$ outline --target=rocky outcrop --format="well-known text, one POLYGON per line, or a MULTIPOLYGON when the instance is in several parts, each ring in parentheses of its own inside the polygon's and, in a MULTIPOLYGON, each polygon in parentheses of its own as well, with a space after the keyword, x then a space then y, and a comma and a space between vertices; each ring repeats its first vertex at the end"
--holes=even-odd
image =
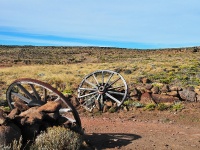
POLYGON ((156 86, 151 83, 150 84, 150 80, 146 78, 141 78, 138 80, 142 83, 133 86, 132 84, 130 87, 129 94, 129 98, 133 100, 137 100, 141 102, 142 103, 151 103, 152 101, 156 103, 170 103, 178 101, 179 101, 200 102, 200 89, 194 88, 195 87, 190 87, 184 88, 172 85, 171 86, 166 84, 165 84, 161 86, 156 86))
POLYGON ((0 145, 8 145, 12 143, 14 139, 19 140, 20 136, 21 138, 22 136, 23 142, 32 141, 36 138, 36 136, 42 131, 46 131, 47 127, 58 126, 64 126, 70 128, 72 127, 72 123, 68 119, 64 117, 59 114, 59 108, 60 110, 62 104, 59 102, 51 101, 41 106, 37 106, 28 108, 28 106, 24 107, 24 105, 25 104, 16 102, 15 107, 9 114, 5 114, 0 108, 0 145))

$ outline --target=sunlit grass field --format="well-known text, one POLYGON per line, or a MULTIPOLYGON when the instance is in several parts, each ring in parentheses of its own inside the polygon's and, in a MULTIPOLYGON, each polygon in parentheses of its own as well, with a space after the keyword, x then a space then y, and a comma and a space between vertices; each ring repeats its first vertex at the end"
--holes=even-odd
POLYGON ((72 93, 76 94, 78 86, 85 76, 97 70, 110 70, 118 72, 123 76, 129 86, 140 83, 138 79, 142 77, 146 77, 151 80, 154 85, 169 84, 184 87, 189 86, 193 86, 195 87, 200 85, 200 51, 195 52, 184 50, 186 51, 161 51, 140 51, 134 52, 128 51, 117 51, 117 54, 113 53, 112 55, 107 51, 99 57, 94 54, 87 56, 86 61, 78 63, 73 63, 56 65, 44 64, 12 64, 11 67, 0 67, 0 83, 4 83, 4 88, 2 93, 5 93, 7 87, 15 80, 21 78, 28 78, 37 79, 48 83, 59 90, 64 93, 72 93), (94 60, 94 57, 96 62, 90 62, 94 60))

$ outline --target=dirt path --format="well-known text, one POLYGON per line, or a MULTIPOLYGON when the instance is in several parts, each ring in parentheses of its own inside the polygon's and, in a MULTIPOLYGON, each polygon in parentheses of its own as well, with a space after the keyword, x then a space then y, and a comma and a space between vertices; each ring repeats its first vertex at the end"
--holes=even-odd
MULTIPOLYGON (((173 118, 175 121, 159 121, 162 120, 158 117, 155 117, 155 113, 145 115, 145 118, 132 116, 128 112, 126 117, 124 114, 123 118, 121 114, 104 114, 99 116, 91 117, 85 116, 81 116, 82 124, 85 129, 85 135, 86 133, 85 139, 98 150, 104 149, 113 150, 115 149, 130 150, 134 149, 139 150, 200 150, 200 125, 197 121, 194 125, 186 121, 184 125, 184 120, 176 122, 176 119, 177 118, 173 118), (143 120, 137 119, 142 118, 143 120)), ((168 120, 173 119, 171 118, 167 112, 168 120)))

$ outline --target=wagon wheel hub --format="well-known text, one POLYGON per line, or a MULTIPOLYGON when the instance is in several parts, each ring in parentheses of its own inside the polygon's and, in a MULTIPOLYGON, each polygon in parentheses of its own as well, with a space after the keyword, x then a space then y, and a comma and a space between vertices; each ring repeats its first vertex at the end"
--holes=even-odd
POLYGON ((98 88, 99 94, 104 94, 106 92, 106 88, 103 86, 99 86, 98 88))

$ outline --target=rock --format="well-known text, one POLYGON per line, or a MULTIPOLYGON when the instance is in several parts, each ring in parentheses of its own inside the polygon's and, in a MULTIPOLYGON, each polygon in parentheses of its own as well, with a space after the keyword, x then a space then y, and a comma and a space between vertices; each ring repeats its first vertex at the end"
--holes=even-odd
POLYGON ((170 86, 170 91, 181 91, 183 89, 180 87, 176 86, 172 86, 171 88, 170 86))
POLYGON ((4 111, 0 109, 0 125, 2 125, 6 123, 6 117, 4 115, 4 111))
POLYGON ((153 102, 152 101, 151 95, 147 92, 146 92, 142 94, 140 100, 140 102, 145 104, 153 102))
POLYGON ((159 87, 155 86, 151 89, 151 90, 153 94, 158 94, 159 92, 159 87))
POLYGON ((15 140, 19 141, 17 140, 19 140, 21 135, 21 131, 19 127, 12 123, 10 123, 6 125, 0 125, 0 145, 5 145, 3 144, 8 145, 9 145, 15 140))
POLYGON ((152 81, 147 78, 142 78, 141 81, 143 84, 152 83, 150 82, 152 81))
POLYGON ((178 96, 178 95, 177 91, 170 91, 172 92, 167 92, 167 95, 174 96, 174 97, 178 96))
POLYGON ((154 87, 153 86, 152 84, 146 84, 146 87, 145 85, 146 90, 150 90, 154 87))
POLYGON ((16 99, 14 105, 15 108, 19 108, 17 109, 20 110, 22 112, 28 110, 29 108, 22 100, 16 99))
POLYGON ((23 141, 27 142, 28 141, 33 141, 39 133, 40 129, 39 131, 40 127, 40 124, 35 123, 35 124, 22 126, 24 127, 22 128, 21 129, 23 139, 23 141))
POLYGON ((193 91, 192 91, 189 89, 183 89, 183 91, 179 91, 179 96, 180 94, 181 99, 188 101, 195 102, 196 100, 196 96, 197 94, 193 91))
POLYGON ((15 118, 16 116, 20 114, 20 110, 17 108, 13 108, 15 109, 12 109, 10 113, 9 113, 7 117, 11 119, 11 120, 15 118))
POLYGON ((169 86, 168 85, 164 85, 161 89, 161 92, 165 93, 170 91, 169 86))
POLYGON ((197 95, 196 98, 197 102, 200 102, 200 95, 197 95))
POLYGON ((58 102, 52 101, 50 101, 45 104, 39 107, 38 110, 39 112, 43 112, 52 113, 58 111, 59 111, 60 107, 61 109, 61 104, 58 102))
POLYGON ((22 125, 28 124, 31 125, 35 123, 41 122, 42 121, 44 117, 44 113, 43 113, 40 111, 38 111, 39 107, 37 110, 37 107, 33 107, 29 109, 28 110, 23 112, 18 116, 16 118, 17 121, 22 125))
POLYGON ((179 101, 179 98, 178 97, 174 97, 169 95, 153 94, 152 93, 152 98, 154 102, 158 103, 162 103, 171 102, 179 101))
POLYGON ((113 104, 112 101, 106 101, 103 103, 109 107, 112 107, 113 104))
POLYGON ((192 86, 189 86, 187 89, 190 91, 194 91, 196 89, 192 86))
POLYGON ((59 117, 60 115, 58 111, 57 112, 51 113, 45 113, 44 116, 43 120, 47 121, 52 122, 56 121, 59 117))
POLYGON ((130 94, 130 96, 137 96, 138 94, 138 90, 136 88, 132 88, 134 89, 131 89, 130 94))

